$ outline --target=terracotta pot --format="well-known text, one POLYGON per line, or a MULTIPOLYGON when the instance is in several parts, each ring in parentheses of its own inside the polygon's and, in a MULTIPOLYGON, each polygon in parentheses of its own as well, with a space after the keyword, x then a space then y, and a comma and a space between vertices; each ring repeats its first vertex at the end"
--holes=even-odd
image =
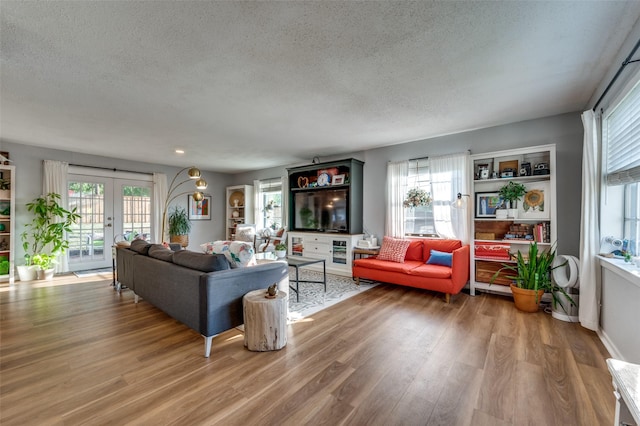
POLYGON ((512 284, 510 286, 513 295, 516 308, 522 311, 531 313, 538 311, 540 302, 544 293, 544 290, 537 290, 537 296, 535 290, 522 289, 512 284))
POLYGON ((178 243, 184 248, 188 246, 189 242, 189 236, 187 235, 171 235, 170 238, 170 242, 173 243, 178 243))

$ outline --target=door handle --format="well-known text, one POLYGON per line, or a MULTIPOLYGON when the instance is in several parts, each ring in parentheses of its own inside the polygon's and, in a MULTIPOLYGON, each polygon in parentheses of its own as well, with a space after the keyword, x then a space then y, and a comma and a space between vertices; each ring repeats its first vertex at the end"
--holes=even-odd
POLYGON ((113 224, 110 223, 106 224, 106 227, 112 227, 112 225, 113 224))

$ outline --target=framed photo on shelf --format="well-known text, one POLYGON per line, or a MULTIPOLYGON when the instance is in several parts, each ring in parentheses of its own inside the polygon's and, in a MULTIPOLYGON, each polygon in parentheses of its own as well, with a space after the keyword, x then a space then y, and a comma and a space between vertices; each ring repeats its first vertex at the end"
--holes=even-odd
POLYGON ((518 202, 518 218, 527 219, 550 219, 550 209, 549 200, 551 199, 550 190, 550 184, 547 180, 542 182, 534 182, 526 184, 526 192, 521 201, 518 202))
POLYGON ((201 201, 195 201, 191 195, 188 195, 188 220, 211 220, 211 196, 205 195, 201 201))
POLYGON ((475 218, 496 218, 496 210, 503 202, 498 192, 476 192, 475 195, 475 218))
POLYGON ((331 184, 334 185, 340 185, 344 184, 345 179, 345 175, 343 174, 339 174, 341 175, 333 175, 331 184))

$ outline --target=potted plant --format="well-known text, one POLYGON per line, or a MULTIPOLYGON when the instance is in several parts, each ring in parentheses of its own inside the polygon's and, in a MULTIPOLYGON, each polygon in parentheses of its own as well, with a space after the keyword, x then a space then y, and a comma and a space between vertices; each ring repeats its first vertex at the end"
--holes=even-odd
MULTIPOLYGON (((77 223, 81 216, 76 213, 76 207, 70 211, 62 207, 59 203, 61 196, 55 193, 50 193, 35 199, 31 202, 26 204, 27 210, 34 215, 30 223, 25 225, 25 229, 21 236, 22 244, 25 254, 25 267, 35 266, 37 270, 44 270, 43 266, 48 266, 50 270, 57 256, 64 254, 69 247, 69 242, 65 234, 72 232, 71 225, 77 223)), ((20 280, 24 279, 19 267, 20 280)), ((27 279, 31 277, 27 274, 27 279)))
POLYGON ((56 257, 57 256, 43 253, 41 253, 33 256, 31 259, 32 264, 36 267, 36 278, 40 280, 46 279, 47 280, 52 279, 54 272, 54 266, 56 262, 56 257))
POLYGON ((517 309, 527 312, 537 312, 543 293, 548 292, 552 294, 554 306, 561 301, 559 297, 563 297, 572 305, 576 304, 565 290, 554 283, 551 276, 551 270, 564 266, 564 264, 552 267, 556 252, 554 247, 547 251, 539 251, 536 241, 529 245, 529 252, 526 258, 518 251, 515 264, 502 264, 502 268, 493 275, 491 282, 492 284, 500 273, 505 271, 511 274, 505 276, 512 281, 511 288, 517 309))
POLYGON ((499 189, 499 194, 502 199, 509 203, 509 214, 508 212, 509 217, 515 218, 517 213, 517 201, 523 198, 526 192, 526 188, 523 184, 512 181, 507 182, 509 183, 499 189))
POLYGON ((0 178, 0 199, 10 199, 11 197, 10 189, 11 187, 11 181, 7 179, 0 178))
POLYGON ((171 243, 179 243, 183 248, 188 246, 189 242, 188 235, 191 229, 191 223, 189 220, 185 209, 181 207, 175 207, 170 212, 168 219, 170 240, 171 243))
POLYGON ((278 243, 280 244, 276 244, 275 249, 275 253, 278 258, 283 258, 286 256, 287 252, 287 248, 286 244, 282 243, 278 243))

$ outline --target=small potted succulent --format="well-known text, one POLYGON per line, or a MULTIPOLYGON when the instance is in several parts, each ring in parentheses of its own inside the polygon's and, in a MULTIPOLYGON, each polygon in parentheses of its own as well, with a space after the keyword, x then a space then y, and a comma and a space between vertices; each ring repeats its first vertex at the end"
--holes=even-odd
POLYGON ((287 248, 286 244, 282 243, 280 243, 275 246, 275 254, 279 259, 286 257, 287 252, 287 248))

